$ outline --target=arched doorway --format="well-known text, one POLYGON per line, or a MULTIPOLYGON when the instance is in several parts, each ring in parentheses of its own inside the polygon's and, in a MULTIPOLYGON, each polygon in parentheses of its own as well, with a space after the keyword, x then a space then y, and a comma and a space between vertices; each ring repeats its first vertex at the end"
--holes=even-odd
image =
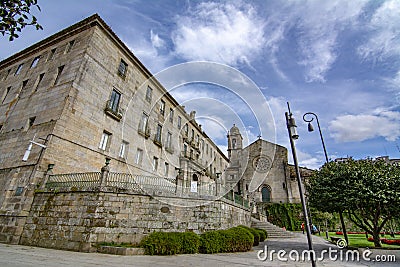
POLYGON ((262 202, 271 202, 271 189, 267 186, 263 186, 261 191, 262 195, 262 202))

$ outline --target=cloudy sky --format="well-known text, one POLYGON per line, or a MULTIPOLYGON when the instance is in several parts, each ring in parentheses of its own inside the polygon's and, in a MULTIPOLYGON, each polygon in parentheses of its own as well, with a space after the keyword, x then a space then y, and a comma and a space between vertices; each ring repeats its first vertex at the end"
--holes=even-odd
POLYGON ((284 114, 287 109, 286 102, 289 101, 298 126, 300 137, 296 144, 299 151, 299 160, 304 167, 316 168, 325 162, 318 132, 307 133, 307 123, 302 120, 303 113, 313 112, 318 115, 330 158, 351 156, 361 158, 387 155, 393 158, 400 158, 400 0, 377 1, 345 0, 297 1, 283 0, 255 1, 111 0, 107 1, 91 0, 71 0, 67 1, 39 0, 42 12, 34 12, 45 30, 26 29, 20 38, 10 43, 6 38, 0 38, 0 59, 4 59, 30 45, 97 12, 144 64, 155 74, 177 64, 194 61, 209 61, 222 64, 240 72, 243 86, 241 92, 237 93, 219 84, 201 83, 192 83, 177 87, 171 93, 190 110, 194 109, 207 132, 224 150, 226 130, 233 123, 239 125, 248 142, 254 141, 260 133, 267 139, 288 147, 288 139, 284 114), (270 115, 268 105, 273 115, 274 129, 268 127, 263 130, 258 114, 263 110, 270 115), (247 101, 248 97, 261 98, 268 106, 247 101))

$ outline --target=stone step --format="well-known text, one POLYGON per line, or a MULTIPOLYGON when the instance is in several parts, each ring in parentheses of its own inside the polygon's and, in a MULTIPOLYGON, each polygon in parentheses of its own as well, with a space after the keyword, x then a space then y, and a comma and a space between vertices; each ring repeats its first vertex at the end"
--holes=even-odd
POLYGON ((292 232, 284 230, 281 228, 271 223, 267 222, 262 222, 252 218, 252 222, 251 227, 256 228, 258 228, 266 230, 268 235, 268 238, 289 238, 296 237, 296 234, 292 232))

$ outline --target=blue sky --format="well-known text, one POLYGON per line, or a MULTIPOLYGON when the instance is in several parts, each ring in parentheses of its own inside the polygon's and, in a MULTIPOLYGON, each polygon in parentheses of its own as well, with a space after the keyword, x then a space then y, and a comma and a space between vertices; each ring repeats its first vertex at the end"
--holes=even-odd
MULTIPOLYGON (((259 88, 270 108, 275 122, 275 130, 262 135, 266 139, 288 147, 288 140, 284 117, 288 100, 297 122, 300 139, 296 142, 300 164, 315 169, 325 162, 318 132, 307 133, 307 124, 301 119, 304 112, 314 112, 318 114, 328 152, 330 158, 351 156, 361 158, 388 155, 392 158, 400 158, 400 107, 400 0, 376 1, 324 1, 273 1, 188 1, 72 0, 67 1, 39 0, 42 12, 34 12, 45 30, 37 31, 27 28, 19 39, 9 43, 6 38, 0 38, 0 59, 4 59, 30 45, 94 13, 98 13, 133 52, 154 74, 180 63, 202 60, 220 63, 236 69, 245 75, 259 88)), ((254 115, 257 109, 264 109, 264 105, 246 106, 241 98, 216 85, 200 83, 184 85, 171 92, 180 102, 184 102, 188 110, 196 108, 206 131, 222 148, 226 149, 225 131, 234 122, 239 125, 248 142, 254 141, 261 131, 254 115)), ((252 95, 252 91, 244 86, 242 93, 252 95)))

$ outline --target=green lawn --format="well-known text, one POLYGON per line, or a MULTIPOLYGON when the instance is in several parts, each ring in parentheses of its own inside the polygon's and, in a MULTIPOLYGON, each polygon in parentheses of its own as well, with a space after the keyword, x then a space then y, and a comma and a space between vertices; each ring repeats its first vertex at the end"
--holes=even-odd
MULTIPOLYGON (((372 248, 374 247, 374 243, 367 240, 365 234, 348 234, 349 244, 349 246, 354 247, 364 248, 367 247, 372 248)), ((400 246, 396 245, 392 245, 382 244, 382 248, 393 249, 400 249, 400 246)), ((333 236, 335 237, 344 238, 344 236, 342 235, 336 235, 335 232, 329 232, 329 237, 333 236)), ((389 235, 385 235, 383 238, 381 235, 381 238, 394 239, 389 235)), ((395 235, 395 239, 400 239, 400 235, 395 235)), ((321 233, 321 237, 323 234, 325 237, 325 233, 321 233)))

